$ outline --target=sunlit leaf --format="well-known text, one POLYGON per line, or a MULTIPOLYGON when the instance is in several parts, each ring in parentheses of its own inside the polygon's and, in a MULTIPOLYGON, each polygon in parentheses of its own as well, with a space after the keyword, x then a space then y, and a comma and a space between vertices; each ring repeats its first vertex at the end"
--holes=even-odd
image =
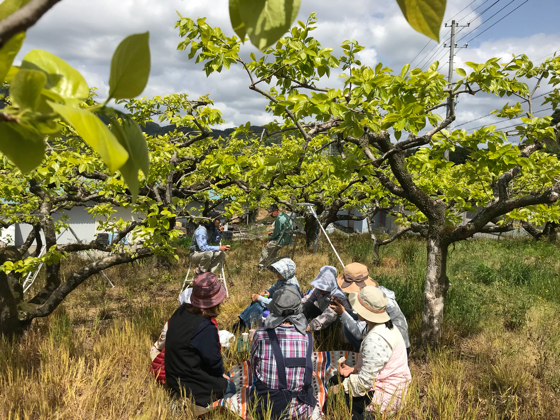
POLYGON ((128 153, 111 132, 107 126, 95 115, 88 110, 66 105, 49 102, 54 111, 60 114, 68 124, 70 124, 82 138, 94 151, 98 153, 111 172, 113 172, 120 168, 128 159, 128 153))
POLYGON ((412 27, 419 32, 439 42, 439 34, 446 7, 446 0, 397 0, 398 3, 404 16, 412 27))
POLYGON ((140 169, 147 177, 149 169, 149 156, 146 141, 144 135, 136 122, 128 118, 124 118, 121 125, 117 120, 111 120, 111 130, 119 142, 128 152, 129 158, 123 166, 119 169, 125 180, 133 196, 134 201, 137 198, 139 189, 138 172, 140 169))
POLYGON ((0 21, 12 14, 23 6, 30 2, 32 0, 4 0, 0 5, 0 21))
POLYGON ((275 43, 291 26, 295 20, 301 4, 301 0, 237 0, 239 5, 239 11, 240 17, 243 21, 245 29, 252 43, 258 48, 262 50, 275 43))
POLYGON ((133 98, 141 94, 147 83, 150 71, 150 61, 149 32, 145 33, 130 35, 121 42, 115 51, 112 59, 110 76, 109 81, 109 97, 115 99, 128 99, 133 98))
POLYGON ((31 50, 23 59, 21 66, 22 69, 39 70, 43 71, 46 75, 47 79, 45 89, 50 90, 63 98, 82 99, 86 99, 89 95, 89 88, 83 76, 75 69, 63 60, 56 56, 48 52, 41 50, 31 50))
POLYGON ((239 0, 229 0, 229 12, 231 24, 234 31, 239 36, 241 40, 244 40, 246 36, 246 31, 241 15, 239 7, 239 0))
POLYGON ((4 81, 7 75, 11 68, 14 59, 21 47, 25 38, 25 33, 22 32, 13 36, 0 50, 0 82, 4 81))
POLYGON ((5 155, 23 172, 29 172, 38 166, 44 158, 45 146, 42 136, 35 132, 26 129, 20 125, 14 122, 4 122, 0 124, 0 151, 5 155))
POLYGON ((39 104, 41 93, 46 83, 46 76, 44 72, 36 70, 20 69, 13 78, 10 87, 10 96, 14 105, 22 109, 29 109, 36 110, 39 104))

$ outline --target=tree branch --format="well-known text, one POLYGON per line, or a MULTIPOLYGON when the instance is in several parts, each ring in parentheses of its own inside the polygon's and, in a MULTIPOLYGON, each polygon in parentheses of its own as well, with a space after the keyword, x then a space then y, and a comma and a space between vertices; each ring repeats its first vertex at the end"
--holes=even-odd
POLYGON ((30 2, 0 22, 0 49, 16 34, 25 31, 32 26, 53 6, 61 0, 31 0, 30 2))

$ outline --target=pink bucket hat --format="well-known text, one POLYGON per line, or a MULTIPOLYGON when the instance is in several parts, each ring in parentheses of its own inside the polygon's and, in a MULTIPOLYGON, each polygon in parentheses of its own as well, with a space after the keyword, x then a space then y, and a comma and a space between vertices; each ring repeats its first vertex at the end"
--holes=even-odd
POLYGON ((191 305, 198 308, 205 309, 213 307, 219 304, 223 301, 227 294, 224 285, 220 282, 215 274, 210 272, 205 272, 196 276, 193 281, 193 290, 191 296, 191 305))

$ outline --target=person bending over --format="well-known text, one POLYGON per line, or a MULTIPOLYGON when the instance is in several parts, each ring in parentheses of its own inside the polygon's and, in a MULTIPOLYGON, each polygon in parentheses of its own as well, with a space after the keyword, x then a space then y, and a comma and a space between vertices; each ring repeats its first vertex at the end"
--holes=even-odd
MULTIPOLYGON (((385 294, 388 298, 387 310, 392 322, 397 328, 401 334, 405 343, 407 350, 407 355, 410 351, 410 343, 408 333, 408 325, 405 317, 396 301, 394 292, 380 285, 370 277, 366 266, 359 263, 353 263, 346 266, 342 275, 339 276, 337 280, 339 285, 343 291, 348 293, 355 292, 368 285, 378 286, 385 294)), ((359 321, 357 315, 335 299, 330 306, 341 318, 343 334, 358 352, 362 341, 368 330, 368 324, 364 321, 359 321)))
POLYGON ((265 319, 264 328, 256 329, 253 339, 250 361, 251 370, 254 378, 254 392, 251 397, 249 410, 258 419, 268 418, 272 419, 289 418, 306 419, 310 417, 317 403, 312 385, 313 369, 312 355, 313 351, 313 339, 310 333, 306 333, 307 322, 302 312, 301 296, 294 287, 284 286, 276 291, 268 306, 271 314, 265 319))
POLYGON ((219 213, 211 211, 208 215, 212 220, 210 222, 201 224, 195 231, 192 238, 192 244, 190 248, 190 260, 195 267, 195 273, 211 272, 215 272, 225 260, 225 252, 230 249, 230 245, 209 245, 212 243, 219 243, 221 239, 221 234, 224 230, 219 217, 219 213))
POLYGON ((271 261, 275 258, 279 250, 283 247, 292 243, 292 222, 289 216, 283 212, 281 212, 276 204, 274 204, 268 207, 269 215, 275 219, 273 231, 268 233, 270 236, 268 240, 261 250, 261 256, 257 268, 262 269, 271 261))
POLYGON ((292 287, 302 296, 298 280, 295 276, 296 270, 296 265, 290 258, 284 258, 268 266, 269 270, 276 274, 277 280, 271 287, 262 291, 258 294, 254 293, 251 297, 252 303, 238 316, 239 320, 234 324, 232 328, 234 332, 243 330, 251 327, 255 323, 260 325, 263 313, 267 307, 276 291, 282 287, 287 286, 292 287))
POLYGON ((345 294, 339 287, 337 283, 337 275, 336 268, 332 266, 323 266, 320 270, 316 278, 310 283, 313 287, 312 291, 303 297, 303 312, 309 322, 309 326, 310 330, 317 331, 324 330, 332 324, 338 319, 338 315, 329 305, 334 298, 349 311, 351 308, 345 294))
POLYGON ((345 394, 347 404, 352 409, 352 420, 362 420, 367 412, 384 412, 388 410, 393 411, 400 408, 402 398, 405 394, 411 378, 407 357, 406 349, 402 336, 392 323, 386 309, 388 300, 386 295, 378 288, 374 286, 366 286, 359 291, 349 294, 349 300, 359 319, 365 321, 369 327, 368 331, 362 342, 356 366, 347 366, 343 361, 339 361, 338 374, 328 381, 332 387, 328 390, 337 394, 341 386, 345 394))
POLYGON ((207 408, 212 401, 224 397, 229 397, 235 393, 235 386, 228 376, 224 374, 224 369, 218 333, 215 325, 211 322, 211 318, 218 316, 220 304, 226 296, 226 291, 223 285, 213 273, 202 273, 195 277, 189 306, 183 304, 175 312, 169 320, 168 328, 165 341, 165 362, 166 382, 172 391, 174 398, 192 398, 196 408, 207 408))

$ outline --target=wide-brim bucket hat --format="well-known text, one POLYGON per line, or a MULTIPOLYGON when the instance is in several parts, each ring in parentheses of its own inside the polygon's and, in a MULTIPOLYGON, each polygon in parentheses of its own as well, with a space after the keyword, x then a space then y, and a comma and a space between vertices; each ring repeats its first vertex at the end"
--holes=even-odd
POLYGON ((345 266, 343 273, 339 274, 337 278, 337 282, 339 286, 344 292, 349 293, 357 292, 367 286, 378 286, 378 283, 370 277, 366 266, 360 263, 352 263, 345 266))
POLYGON ((225 287, 219 280, 215 274, 210 272, 205 272, 196 276, 193 281, 193 290, 190 298, 190 302, 193 307, 204 309, 214 307, 221 303, 225 298, 227 294, 225 287))
POLYGON ((358 292, 351 293, 349 296, 349 301, 354 311, 367 321, 375 323, 385 323, 391 319, 386 310, 388 299, 384 292, 375 286, 366 286, 358 292))

